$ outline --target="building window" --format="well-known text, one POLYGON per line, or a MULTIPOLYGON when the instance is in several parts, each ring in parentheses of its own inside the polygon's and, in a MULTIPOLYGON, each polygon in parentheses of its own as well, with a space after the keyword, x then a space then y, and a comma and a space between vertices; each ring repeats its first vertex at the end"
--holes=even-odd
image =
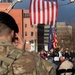
POLYGON ((25 36, 27 36, 27 32, 25 32, 25 36))
POLYGON ((33 25, 30 26, 33 28, 33 25))
POLYGON ((27 26, 27 24, 25 24, 25 29, 27 26))
POLYGON ((26 18, 30 18, 30 17, 29 13, 24 13, 24 16, 22 17, 26 18))
POLYGON ((33 36, 33 32, 31 32, 31 36, 33 36))
POLYGON ((30 43, 34 43, 34 41, 32 40, 30 40, 30 43))

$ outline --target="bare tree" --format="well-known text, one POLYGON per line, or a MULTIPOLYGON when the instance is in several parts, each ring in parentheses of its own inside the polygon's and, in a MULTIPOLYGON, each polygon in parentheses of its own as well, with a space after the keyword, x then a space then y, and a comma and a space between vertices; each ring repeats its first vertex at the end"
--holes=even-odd
POLYGON ((67 25, 66 26, 59 29, 61 30, 57 32, 58 44, 59 45, 63 47, 64 49, 67 48, 71 49, 72 47, 72 39, 73 41, 72 34, 72 28, 67 25))

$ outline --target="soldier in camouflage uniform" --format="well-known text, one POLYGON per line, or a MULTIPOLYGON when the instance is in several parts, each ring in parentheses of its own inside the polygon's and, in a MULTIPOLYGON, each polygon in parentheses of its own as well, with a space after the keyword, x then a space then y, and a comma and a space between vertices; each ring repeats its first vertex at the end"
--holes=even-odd
POLYGON ((6 13, 2 12, 0 12, 0 75, 56 75, 55 71, 50 63, 49 63, 36 55, 36 54, 28 52, 24 50, 24 42, 22 38, 18 33, 18 27, 15 21, 11 16, 6 13), (18 39, 18 43, 17 46, 14 42, 13 44, 12 41, 14 37, 15 34, 18 39))

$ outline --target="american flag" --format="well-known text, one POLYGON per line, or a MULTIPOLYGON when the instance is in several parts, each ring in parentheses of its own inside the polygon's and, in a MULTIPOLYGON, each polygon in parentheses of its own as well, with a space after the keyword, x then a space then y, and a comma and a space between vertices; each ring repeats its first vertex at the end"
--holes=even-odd
POLYGON ((57 46, 57 37, 56 33, 53 33, 53 37, 54 39, 53 44, 53 48, 56 48, 57 46))
POLYGON ((50 24, 55 25, 55 22, 57 18, 58 14, 58 2, 57 1, 43 0, 31 0, 30 3, 30 10, 29 8, 30 14, 30 24, 32 25, 36 24, 35 25, 41 24, 45 24, 50 25, 50 24))

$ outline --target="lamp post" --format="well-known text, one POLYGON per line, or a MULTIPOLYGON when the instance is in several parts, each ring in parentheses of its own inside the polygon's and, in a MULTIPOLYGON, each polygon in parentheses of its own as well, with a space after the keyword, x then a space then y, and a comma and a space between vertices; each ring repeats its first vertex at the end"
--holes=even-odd
POLYGON ((21 1, 23 0, 16 0, 20 2, 21 1))
POLYGON ((75 1, 75 0, 70 0, 70 3, 74 3, 75 1))

